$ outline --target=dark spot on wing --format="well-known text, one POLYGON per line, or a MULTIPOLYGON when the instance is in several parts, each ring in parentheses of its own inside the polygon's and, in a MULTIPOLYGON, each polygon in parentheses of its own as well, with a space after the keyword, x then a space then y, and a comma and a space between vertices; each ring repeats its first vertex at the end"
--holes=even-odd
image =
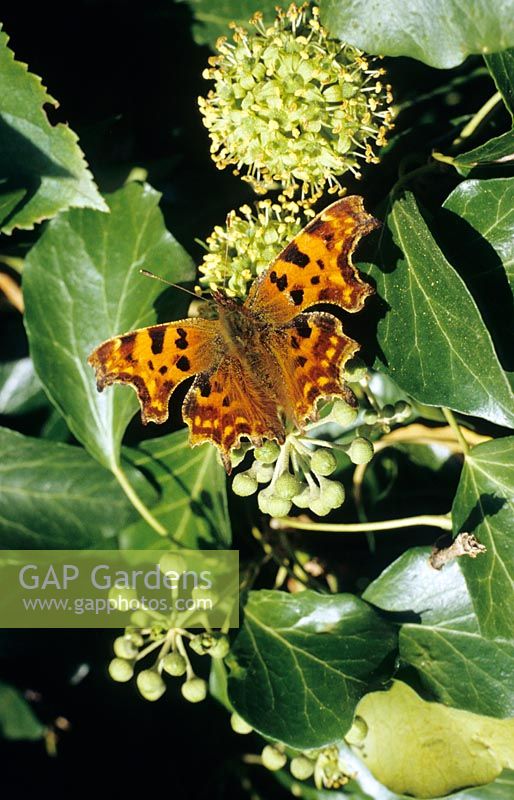
POLYGON ((320 282, 320 276, 313 276, 310 281, 312 285, 318 285, 320 282))
POLYGON ((329 288, 325 288, 320 291, 318 296, 319 300, 320 301, 327 300, 331 298, 333 291, 329 288))
POLYGON ((303 301, 304 295, 304 290, 302 289, 295 289, 297 290, 293 290, 290 292, 291 300, 292 298, 294 304, 298 306, 299 304, 300 306, 303 301))
POLYGON ((223 397, 222 404, 223 407, 229 407, 231 402, 229 397, 228 396, 224 396, 226 397, 223 397))
MULTIPOLYGON (((136 337, 136 333, 130 333, 125 335, 120 338, 120 343, 119 352, 122 357, 127 358, 131 353, 136 337)), ((100 349, 98 353, 100 356, 100 349)), ((112 347, 109 343, 105 343, 110 345, 112 347)))
POLYGON ((190 368, 190 364, 189 360, 186 356, 182 356, 177 360, 176 364, 177 368, 181 371, 187 372, 190 368))
POLYGON ((148 330, 151 341, 151 349, 153 354, 156 355, 161 353, 163 349, 164 340, 165 334, 165 327, 159 327, 151 328, 151 326, 148 330))
POLYGON ((277 275, 276 271, 273 270, 270 274, 270 282, 272 283, 276 283, 277 281, 277 275))
POLYGON ((298 341, 296 337, 292 335, 291 340, 291 346, 295 349, 299 349, 300 346, 298 341))
POLYGON ((319 216, 310 222, 305 228, 305 231, 311 234, 317 233, 326 226, 326 222, 319 216))
POLYGON ((317 259, 317 263, 321 271, 325 269, 325 265, 323 260, 321 259, 317 259))
POLYGON ((198 376, 197 380, 200 391, 201 396, 205 398, 209 397, 211 393, 211 386, 210 382, 208 378, 204 376, 198 376))
POLYGON ((159 373, 162 375, 166 374, 168 369, 168 367, 164 365, 159 368, 159 373))
POLYGON ((306 267, 310 262, 310 257, 306 254, 300 251, 295 242, 293 242, 287 246, 280 256, 280 260, 292 263, 301 268, 306 267))
POLYGON ((295 360, 295 365, 300 367, 304 367, 307 362, 307 358, 303 356, 297 356, 295 360))
POLYGON ((287 288, 288 282, 286 273, 279 278, 276 281, 277 288, 282 292, 283 291, 287 288))
POLYGON ((147 363, 149 368, 152 372, 154 370, 154 366, 152 361, 150 360, 149 359, 147 363))
POLYGON ((307 338, 311 337, 312 329, 305 318, 306 317, 299 316, 294 322, 295 327, 299 335, 303 338, 307 338))

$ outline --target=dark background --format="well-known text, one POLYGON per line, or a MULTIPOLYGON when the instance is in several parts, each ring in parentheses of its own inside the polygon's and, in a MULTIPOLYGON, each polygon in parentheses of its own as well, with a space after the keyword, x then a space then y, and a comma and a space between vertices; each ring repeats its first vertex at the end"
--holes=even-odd
MULTIPOLYGON (((195 102, 208 88, 200 75, 211 52, 194 44, 190 33, 191 17, 188 5, 158 0, 130 6, 123 0, 76 0, 70 5, 28 2, 3 4, 2 21, 17 59, 27 63, 61 105, 48 111, 51 122, 66 121, 79 134, 81 146, 102 192, 120 187, 134 165, 148 169, 148 180, 163 194, 162 207, 169 229, 196 258, 201 251, 193 239, 206 237, 214 224, 222 223, 228 211, 251 199, 249 188, 228 172, 220 173, 209 159, 209 141, 195 102)), ((226 712, 212 700, 192 707, 179 696, 178 682, 170 680, 168 692, 157 704, 141 700, 133 683, 114 685, 107 673, 115 631, 0 631, 0 679, 38 694, 35 711, 46 725, 61 715, 71 722, 69 731, 60 734, 55 758, 46 755, 43 743, 0 742, 1 790, 23 797, 41 791, 60 796, 90 792, 97 796, 142 792, 182 799, 250 795, 241 786, 240 753, 260 751, 259 739, 232 734, 226 712), (89 665, 89 674, 76 686, 70 682, 81 663, 89 665)), ((365 194, 370 211, 379 208, 396 177, 401 159, 420 152, 421 163, 434 147, 444 149, 452 137, 450 122, 476 110, 491 93, 491 80, 484 75, 449 97, 418 102, 401 117, 396 131, 403 134, 378 167, 370 168, 358 186, 348 180, 348 188, 365 194)), ((414 530, 377 539, 375 557, 363 537, 348 537, 336 544, 330 537, 317 537, 316 543, 335 563, 345 589, 356 591, 408 546, 434 541, 434 531, 414 530)), ((415 469, 400 455, 394 456, 395 488, 374 508, 378 517, 448 511, 459 464, 448 465, 438 480, 430 470, 415 469)), ((471 74, 482 62, 474 58, 452 73, 434 70, 404 58, 391 62, 389 74, 397 100, 418 99, 456 75, 471 74)), ((3 307, 0 317, 0 338, 3 359, 23 355, 27 345, 19 315, 3 307)), ((445 173, 424 192, 423 184, 417 189, 429 208, 435 207, 455 183, 455 176, 445 173)), ((47 411, 24 418, 0 420, 2 424, 36 435, 47 411)), ((39 235, 37 231, 15 233, 3 250, 22 254, 39 235)), ((264 798, 279 793, 271 777, 254 768, 248 772, 264 798)), ((377 482, 387 486, 391 465, 376 463, 377 482)), ((504 124, 500 113, 487 133, 493 136, 504 124)), ((233 505, 234 521, 243 519, 242 507, 233 505)))

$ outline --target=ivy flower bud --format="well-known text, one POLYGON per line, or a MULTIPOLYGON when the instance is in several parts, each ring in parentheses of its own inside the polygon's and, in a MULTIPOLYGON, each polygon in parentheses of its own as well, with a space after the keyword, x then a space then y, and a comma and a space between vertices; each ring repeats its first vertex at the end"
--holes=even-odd
POLYGON ((319 476, 327 476, 333 473, 337 465, 337 461, 335 455, 328 449, 319 449, 314 452, 311 459, 311 468, 314 473, 319 476))
POLYGON ((125 659, 130 659, 135 658, 138 653, 138 648, 134 642, 129 638, 125 636, 122 636, 115 639, 113 646, 115 654, 118 658, 125 659))
POLYGON ((332 509, 340 507, 343 503, 345 499, 345 490, 343 485, 339 481, 323 480, 321 484, 321 492, 320 499, 323 504, 328 505, 332 509))
POLYGON ((233 730, 237 733, 242 735, 246 735, 252 732, 253 730, 252 726, 250 725, 241 717, 235 712, 233 712, 230 719, 230 723, 233 730))
POLYGON ((344 402, 343 400, 336 400, 331 410, 330 417, 335 422, 343 428, 348 427, 354 423, 358 415, 358 410, 344 402))
POLYGON ((358 465, 368 463, 372 459, 374 452, 373 444, 369 440, 362 437, 357 437, 352 442, 347 452, 348 455, 353 463, 358 465))
POLYGON ((111 678, 117 682, 128 682, 132 677, 134 672, 132 664, 128 661, 118 657, 111 660, 108 670, 111 678))
POLYGON ((183 683, 181 687, 181 692, 183 696, 188 702, 195 703, 202 702, 206 698, 208 689, 206 681, 200 678, 194 677, 183 683))
POLYGON ((263 764, 269 771, 277 771, 283 768, 286 763, 287 759, 286 755, 272 745, 266 745, 262 751, 261 755, 263 764))
POLYGON ((163 658, 162 667, 165 672, 174 677, 179 677, 186 672, 187 664, 185 658, 179 653, 169 653, 163 658))
POLYGON ((366 365, 364 363, 359 357, 355 357, 346 362, 343 372, 344 379, 349 383, 357 383, 366 377, 367 371, 366 365))
POLYGON ((153 702, 159 699, 164 693, 166 689, 166 685, 159 673, 155 670, 151 669, 147 669, 139 673, 136 680, 138 688, 142 696, 146 699, 153 702))
POLYGON ((280 454, 280 447, 274 440, 268 440, 260 447, 255 448, 254 453, 255 459, 267 465, 275 462, 280 454))
POLYGON ((270 493, 266 490, 262 490, 258 496, 258 505, 261 512, 277 518, 285 517, 289 514, 292 504, 290 500, 278 497, 270 493))
POLYGON ((290 763, 290 771, 294 778, 298 780, 307 780, 314 774, 314 764, 311 760, 304 756, 299 756, 292 759, 290 763))
POLYGON ((274 484, 274 494, 278 497, 283 499, 290 500, 299 493, 302 487, 302 481, 287 471, 280 475, 274 484))
POLYGON ((300 508, 310 508, 313 500, 317 497, 319 497, 319 493, 315 494, 311 488, 311 487, 305 484, 301 492, 297 495, 292 498, 293 504, 300 508))
POLYGON ((256 14, 250 22, 252 28, 250 32, 234 24, 233 43, 222 37, 217 43, 218 54, 212 58, 204 76, 215 83, 206 98, 199 98, 199 107, 212 141, 211 154, 219 169, 232 165, 260 194, 280 186, 290 197, 301 188, 302 201, 313 202, 328 184, 329 190, 336 191, 341 187, 337 177, 348 170, 359 177, 360 162, 377 163, 374 146, 382 146, 392 125, 391 96, 390 87, 382 83, 383 69, 357 49, 332 38, 320 24, 318 8, 305 5, 290 5, 286 11, 278 9, 274 24, 265 25, 261 14, 256 14))
POLYGON ((235 494, 242 497, 250 496, 256 492, 258 488, 258 481, 248 472, 244 472, 235 476, 232 483, 232 489, 235 494))

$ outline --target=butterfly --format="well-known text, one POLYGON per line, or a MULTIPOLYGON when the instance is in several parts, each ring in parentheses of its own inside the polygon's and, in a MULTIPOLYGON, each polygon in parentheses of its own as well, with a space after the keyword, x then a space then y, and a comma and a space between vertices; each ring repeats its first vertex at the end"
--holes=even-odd
POLYGON ((266 438, 283 443, 289 430, 302 428, 308 420, 315 419, 317 402, 320 398, 343 397, 352 403, 353 395, 343 384, 341 374, 344 363, 358 351, 359 345, 344 334, 340 320, 326 311, 305 311, 318 304, 332 304, 351 312, 360 311, 373 288, 362 281, 352 263, 352 254, 361 237, 380 224, 365 211, 361 196, 348 196, 330 205, 317 216, 292 240, 263 273, 254 280, 243 304, 220 290, 211 292, 218 319, 191 318, 151 326, 116 336, 100 344, 87 359, 95 370, 98 390, 116 382, 128 384, 135 390, 140 401, 142 422, 164 423, 168 417, 168 406, 171 395, 184 380, 196 376, 183 402, 182 415, 190 430, 191 447, 209 440, 219 449, 227 472, 231 471, 230 451, 245 437, 258 447, 266 438))

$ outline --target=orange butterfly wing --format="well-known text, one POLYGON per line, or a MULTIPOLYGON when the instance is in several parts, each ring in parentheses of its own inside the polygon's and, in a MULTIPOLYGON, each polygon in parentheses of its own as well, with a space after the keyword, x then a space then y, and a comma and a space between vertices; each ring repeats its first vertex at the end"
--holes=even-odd
POLYGON ((104 387, 118 382, 131 385, 138 395, 143 423, 149 422, 162 423, 167 420, 169 399, 174 390, 181 382, 195 374, 212 371, 222 359, 218 320, 186 319, 136 330, 105 341, 90 354, 88 360, 96 372, 98 390, 102 391, 104 387))
POLYGON ((265 272, 254 281, 245 304, 256 313, 263 313, 277 324, 288 322, 300 313, 314 305, 327 303, 337 305, 348 311, 355 312, 361 309, 367 296, 373 292, 372 286, 362 281, 352 263, 351 256, 361 237, 377 227, 380 223, 364 210, 362 197, 348 196, 330 205, 309 223, 281 253, 265 272))

